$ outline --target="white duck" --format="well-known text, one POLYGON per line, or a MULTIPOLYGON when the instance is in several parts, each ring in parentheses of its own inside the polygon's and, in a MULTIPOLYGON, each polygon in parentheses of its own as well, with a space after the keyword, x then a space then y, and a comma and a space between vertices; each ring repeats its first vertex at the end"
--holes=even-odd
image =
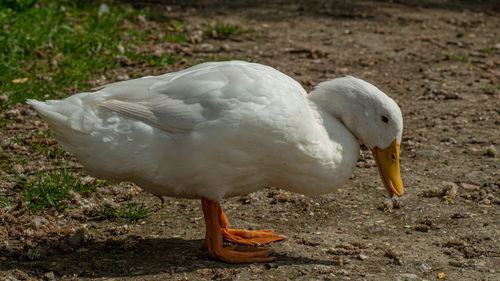
POLYGON ((269 66, 241 61, 205 63, 177 72, 120 82, 102 86, 95 92, 80 93, 59 101, 27 100, 49 124, 54 136, 64 149, 75 154, 91 175, 109 180, 134 182, 146 190, 158 195, 189 198, 201 198, 206 224, 206 238, 203 246, 210 256, 231 263, 267 262, 271 260, 267 249, 241 249, 221 247, 224 241, 253 246, 286 239, 270 231, 232 230, 219 204, 221 198, 250 193, 269 185, 308 195, 324 194, 345 183, 352 173, 359 154, 358 140, 372 150, 382 179, 390 196, 404 194, 399 167, 399 149, 403 123, 400 109, 394 101, 374 86, 362 80, 348 76, 321 83, 308 95, 298 82, 269 66))

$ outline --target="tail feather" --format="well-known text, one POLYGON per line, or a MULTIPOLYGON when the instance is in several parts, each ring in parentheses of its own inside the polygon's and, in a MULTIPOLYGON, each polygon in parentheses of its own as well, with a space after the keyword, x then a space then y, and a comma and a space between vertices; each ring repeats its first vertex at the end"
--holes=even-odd
POLYGON ((65 100, 50 100, 45 102, 41 102, 33 99, 28 99, 26 102, 31 105, 48 124, 51 131, 52 136, 60 143, 64 150, 75 153, 75 145, 81 145, 82 139, 77 136, 89 134, 82 126, 81 117, 83 114, 83 108, 65 100))
POLYGON ((41 102, 37 100, 32 99, 28 99, 26 102, 35 108, 36 111, 41 115, 43 119, 50 123, 64 123, 68 121, 68 116, 66 116, 54 110, 54 105, 50 106, 49 102, 53 103, 55 101, 41 102))
POLYGON ((34 107, 43 119, 48 123, 50 128, 56 132, 62 130, 67 131, 69 130, 75 133, 85 134, 88 133, 83 124, 84 109, 79 99, 75 104, 75 99, 55 100, 50 100, 43 102, 32 99, 28 99, 26 102, 34 107))

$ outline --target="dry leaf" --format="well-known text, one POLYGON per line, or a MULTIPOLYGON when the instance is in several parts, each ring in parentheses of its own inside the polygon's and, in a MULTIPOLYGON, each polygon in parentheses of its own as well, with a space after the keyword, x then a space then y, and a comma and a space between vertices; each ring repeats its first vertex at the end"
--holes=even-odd
POLYGON ((12 80, 12 83, 24 83, 29 79, 25 77, 26 78, 20 78, 12 80))

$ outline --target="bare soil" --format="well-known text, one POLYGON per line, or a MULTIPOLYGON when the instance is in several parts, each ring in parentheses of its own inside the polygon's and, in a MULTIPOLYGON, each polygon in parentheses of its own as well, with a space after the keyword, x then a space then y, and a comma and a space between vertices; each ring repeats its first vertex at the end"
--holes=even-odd
MULTIPOLYGON (((209 259, 199 248, 205 234, 200 201, 166 198, 162 207, 158 198, 128 183, 102 187, 99 193, 88 198, 73 198, 75 208, 59 212, 47 209, 34 214, 28 210, 12 179, 15 170, 27 173, 38 170, 41 162, 48 168, 58 166, 57 160, 37 155, 28 163, 2 171, 2 190, 10 192, 13 205, 8 213, 0 213, 0 280, 92 280, 96 279, 135 280, 435 280, 444 272, 444 280, 500 280, 499 206, 500 202, 500 97, 500 16, 498 8, 485 4, 469 6, 462 3, 430 2, 425 5, 411 5, 407 3, 327 1, 287 4, 283 1, 256 8, 240 3, 183 5, 152 5, 157 14, 184 21, 191 42, 183 43, 160 42, 156 37, 143 47, 145 52, 165 51, 188 58, 172 66, 138 69, 128 64, 112 73, 112 80, 118 80, 120 75, 149 75, 182 69, 202 58, 240 58, 270 65, 295 78, 307 89, 322 81, 345 75, 352 75, 369 81, 394 98, 401 107, 405 121, 401 155, 401 171, 406 190, 405 195, 397 200, 388 200, 369 151, 363 150, 355 172, 347 184, 327 196, 309 197, 270 188, 245 196, 224 200, 222 205, 233 227, 252 229, 273 229, 289 239, 269 245, 276 260, 267 264, 231 265, 209 259), (119 204, 130 198, 152 207, 151 217, 135 222, 98 220, 91 214, 96 203, 119 204), (224 35, 204 32, 204 26, 218 22, 235 24, 253 31, 240 35, 224 35)), ((30 108, 23 105, 14 107, 3 117, 9 120, 3 132, 1 147, 5 155, 30 153, 30 148, 10 142, 13 137, 28 139, 47 128, 30 108)), ((166 19, 159 17, 145 20, 143 28, 158 28, 157 23, 166 19)), ((75 170, 80 168, 70 154, 62 155, 75 170)))

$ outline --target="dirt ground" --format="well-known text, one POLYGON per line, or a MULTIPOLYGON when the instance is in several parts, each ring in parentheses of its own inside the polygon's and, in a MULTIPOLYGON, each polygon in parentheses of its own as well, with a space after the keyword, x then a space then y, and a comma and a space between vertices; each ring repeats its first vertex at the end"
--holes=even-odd
MULTIPOLYGON (((21 203, 13 207, 11 222, 3 225, 9 232, 0 237, 0 280, 210 280, 436 280, 444 276, 443 280, 500 280, 500 168, 500 87, 500 14, 498 8, 488 5, 469 6, 444 2, 431 2, 423 6, 397 3, 354 1, 317 1, 306 4, 286 4, 278 2, 257 8, 235 2, 222 5, 211 4, 156 6, 157 12, 185 22, 191 41, 186 43, 151 43, 150 48, 162 47, 166 52, 179 53, 191 58, 233 58, 249 60, 273 66, 296 79, 308 90, 319 82, 344 75, 352 75, 371 82, 396 100, 402 110, 405 121, 401 153, 401 172, 407 193, 398 200, 388 201, 370 152, 363 149, 355 172, 349 182, 329 195, 309 197, 270 188, 245 196, 224 200, 222 205, 233 227, 252 229, 273 229, 289 239, 268 246, 277 260, 266 264, 230 265, 207 258, 199 248, 205 233, 200 201, 166 198, 162 208, 159 199, 128 184, 104 187, 103 196, 118 202, 126 197, 155 207, 149 218, 130 223, 93 219, 76 209, 59 213, 52 211, 37 215, 29 213, 21 203), (203 25, 217 22, 231 23, 253 30, 245 34, 225 36, 203 32, 203 25)), ((27 106, 19 106, 4 117, 12 120, 6 135, 1 137, 3 153, 18 153, 23 150, 8 142, 8 138, 21 134, 21 130, 36 132, 47 128, 27 106)), ((113 75, 149 75, 186 68, 186 62, 182 61, 172 66, 140 69, 130 66, 114 71, 113 75)), ((15 191, 14 185, 4 181, 2 188, 15 191)), ((154 26, 159 19, 146 19, 146 25, 154 26)))

